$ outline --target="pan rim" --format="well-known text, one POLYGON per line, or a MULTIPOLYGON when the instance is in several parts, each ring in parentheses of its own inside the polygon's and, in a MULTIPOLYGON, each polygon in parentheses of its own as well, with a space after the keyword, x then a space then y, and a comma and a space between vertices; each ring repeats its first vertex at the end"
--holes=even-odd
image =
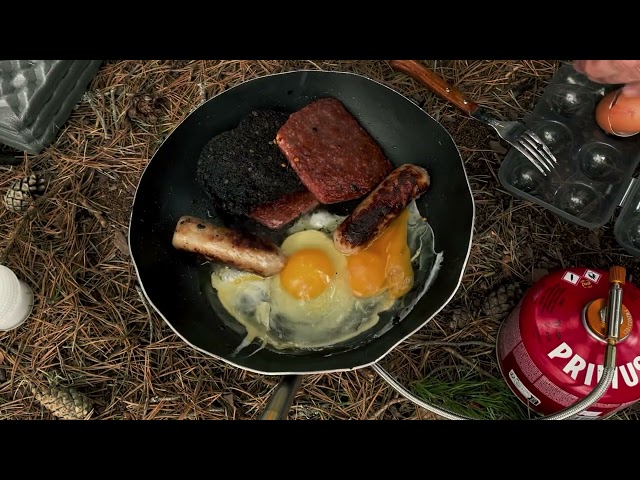
POLYGON ((283 72, 263 75, 241 82, 234 86, 215 95, 191 110, 173 129, 163 140, 145 166, 139 178, 133 198, 131 211, 129 217, 129 227, 127 235, 127 241, 130 252, 132 252, 131 237, 131 226, 133 222, 133 207, 136 203, 139 187, 151 163, 164 144, 182 124, 202 106, 223 94, 248 83, 265 78, 298 73, 326 73, 360 77, 366 80, 377 84, 389 90, 403 99, 409 101, 411 105, 440 125, 451 141, 458 155, 471 201, 471 219, 468 245, 460 274, 455 287, 448 298, 442 303, 438 309, 416 328, 392 345, 374 360, 351 367, 322 370, 311 369, 294 371, 265 371, 240 365, 226 358, 221 357, 193 344, 177 330, 161 311, 153 302, 147 293, 142 281, 138 265, 133 255, 130 256, 135 271, 138 284, 147 302, 179 338, 183 340, 188 346, 210 357, 241 370, 263 375, 273 376, 292 375, 323 374, 353 371, 376 364, 423 327, 444 309, 459 290, 461 282, 467 268, 473 242, 476 208, 474 196, 459 148, 448 130, 431 115, 409 98, 386 84, 362 74, 353 72, 316 69, 296 69, 283 72))

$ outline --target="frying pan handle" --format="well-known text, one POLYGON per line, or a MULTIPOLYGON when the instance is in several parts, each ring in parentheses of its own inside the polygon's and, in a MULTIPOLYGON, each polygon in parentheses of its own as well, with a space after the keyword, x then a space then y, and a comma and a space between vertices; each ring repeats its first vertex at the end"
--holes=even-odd
POLYGON ((265 410, 261 415, 260 420, 286 420, 288 415, 289 410, 293 402, 296 393, 301 383, 302 375, 286 375, 281 380, 279 384, 275 387, 275 391, 272 395, 265 410))
POLYGON ((478 104, 466 98, 463 93, 448 83, 434 72, 416 60, 391 60, 389 63, 391 67, 410 76, 424 85, 432 91, 461 110, 469 115, 478 108, 478 104))

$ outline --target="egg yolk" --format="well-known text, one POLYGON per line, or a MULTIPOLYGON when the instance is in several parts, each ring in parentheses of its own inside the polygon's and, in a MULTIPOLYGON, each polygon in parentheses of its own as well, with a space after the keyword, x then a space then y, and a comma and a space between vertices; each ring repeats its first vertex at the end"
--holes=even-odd
POLYGON ((385 263, 384 258, 376 253, 365 250, 358 254, 347 257, 348 263, 349 279, 352 292, 359 297, 370 297, 382 290, 386 278, 385 271, 385 263))
POLYGON ((335 274, 335 269, 333 264, 327 254, 320 249, 301 249, 293 254, 289 257, 285 266, 280 273, 280 282, 283 289, 293 297, 306 301, 315 298, 324 292, 331 280, 335 274))
POLYGON ((408 210, 405 209, 365 251, 348 257, 348 265, 350 286, 355 296, 366 297, 372 296, 386 289, 393 298, 398 298, 406 294, 411 288, 413 284, 413 270, 411 264, 410 252, 407 242, 407 232, 408 210))

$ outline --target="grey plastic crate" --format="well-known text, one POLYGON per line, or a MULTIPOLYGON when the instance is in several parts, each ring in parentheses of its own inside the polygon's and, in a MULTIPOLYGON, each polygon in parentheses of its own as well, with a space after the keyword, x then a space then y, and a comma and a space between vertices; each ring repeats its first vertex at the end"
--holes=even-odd
POLYGON ((564 65, 556 72, 533 111, 524 118, 524 123, 541 137, 555 154, 559 165, 545 177, 515 149, 510 150, 499 169, 499 180, 506 189, 516 196, 538 204, 575 224, 592 229, 605 225, 614 217, 618 208, 622 207, 614 226, 614 234, 619 244, 633 255, 640 257, 640 184, 634 176, 640 163, 640 134, 623 138, 608 134, 599 127, 595 119, 595 110, 598 103, 606 94, 621 85, 602 85, 590 81, 570 65, 564 65))
POLYGON ((53 141, 61 126, 65 123, 74 107, 82 97, 89 83, 94 77, 103 61, 99 60, 0 60, 0 142, 13 148, 35 154, 39 153, 53 141))

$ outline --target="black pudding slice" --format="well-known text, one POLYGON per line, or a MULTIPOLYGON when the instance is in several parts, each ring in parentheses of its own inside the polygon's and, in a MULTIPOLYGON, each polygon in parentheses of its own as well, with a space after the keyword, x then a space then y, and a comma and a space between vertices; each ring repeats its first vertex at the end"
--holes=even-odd
POLYGON ((289 116, 289 113, 265 109, 254 111, 244 117, 236 128, 218 134, 207 143, 199 156, 197 172, 197 180, 206 190, 217 207, 232 215, 248 215, 253 208, 276 200, 286 194, 306 190, 282 153, 274 142, 276 134, 289 116))

